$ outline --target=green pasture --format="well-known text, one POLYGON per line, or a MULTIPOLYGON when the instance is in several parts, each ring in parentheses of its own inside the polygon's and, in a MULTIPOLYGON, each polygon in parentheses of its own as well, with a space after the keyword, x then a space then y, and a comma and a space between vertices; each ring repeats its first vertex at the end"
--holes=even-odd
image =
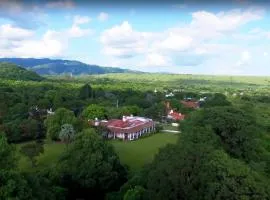
MULTIPOLYGON (((126 142, 122 141, 109 141, 114 147, 119 156, 122 163, 130 167, 132 171, 140 169, 144 164, 151 162, 154 156, 158 151, 162 147, 169 143, 174 143, 177 141, 178 135, 174 134, 167 133, 161 134, 163 133, 159 133, 134 141, 130 141, 126 142)), ((60 143, 46 143, 44 146, 44 153, 40 155, 37 159, 37 168, 42 168, 48 166, 53 166, 56 162, 61 153, 65 150, 66 146, 60 143)), ((20 153, 20 149, 23 144, 17 144, 17 149, 19 160, 19 169, 23 171, 33 170, 30 163, 29 159, 20 153)))

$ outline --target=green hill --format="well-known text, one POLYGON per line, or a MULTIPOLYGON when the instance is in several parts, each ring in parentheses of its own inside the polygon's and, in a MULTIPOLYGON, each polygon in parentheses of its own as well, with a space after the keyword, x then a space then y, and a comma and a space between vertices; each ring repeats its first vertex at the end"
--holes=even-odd
POLYGON ((6 62, 13 63, 24 68, 34 71, 40 75, 60 75, 64 74, 83 75, 101 74, 114 73, 135 73, 136 71, 121 68, 111 67, 102 67, 102 66, 86 64, 78 61, 71 60, 51 59, 45 58, 41 59, 29 58, 0 58, 0 62, 6 62))
POLYGON ((18 80, 23 80, 40 81, 44 79, 44 78, 40 76, 35 72, 27 70, 14 64, 10 63, 3 62, 1 63, 0 64, 0 78, 18 80))

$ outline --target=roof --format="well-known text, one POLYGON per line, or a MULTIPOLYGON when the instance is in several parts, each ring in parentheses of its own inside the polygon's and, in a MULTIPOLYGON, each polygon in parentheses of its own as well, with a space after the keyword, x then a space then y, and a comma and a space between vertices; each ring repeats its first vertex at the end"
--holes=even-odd
POLYGON ((110 120, 105 124, 103 125, 106 126, 111 132, 120 133, 132 133, 137 132, 145 128, 148 128, 153 126, 154 124, 153 120, 151 119, 140 117, 126 117, 126 119, 124 120, 118 119, 114 119, 110 120))
POLYGON ((186 101, 182 100, 181 103, 185 106, 189 108, 198 108, 199 107, 199 103, 196 101, 186 101))
POLYGON ((174 111, 170 113, 169 112, 168 117, 173 119, 176 120, 184 120, 185 116, 185 115, 182 114, 174 111))

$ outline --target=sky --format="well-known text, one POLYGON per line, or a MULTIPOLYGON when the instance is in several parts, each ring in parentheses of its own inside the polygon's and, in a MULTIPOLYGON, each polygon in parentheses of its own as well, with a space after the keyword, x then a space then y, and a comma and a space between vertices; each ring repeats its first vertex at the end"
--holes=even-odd
POLYGON ((119 67, 149 72, 160 72, 198 74, 263 75, 270 75, 270 5, 263 1, 240 0, 222 1, 176 1, 172 0, 156 1, 139 0, 135 1, 104 0, 93 2, 69 0, 46 1, 0 0, 0 57, 45 58, 55 58, 76 60, 90 64, 105 66, 119 67))

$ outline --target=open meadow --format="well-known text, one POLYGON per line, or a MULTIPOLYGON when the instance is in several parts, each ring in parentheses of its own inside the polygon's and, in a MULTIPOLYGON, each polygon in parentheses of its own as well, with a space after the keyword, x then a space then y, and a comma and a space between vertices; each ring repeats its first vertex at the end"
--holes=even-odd
MULTIPOLYGON (((177 143, 176 142, 179 136, 178 134, 162 133, 156 133, 158 134, 151 135, 147 137, 134 141, 125 141, 127 142, 119 141, 109 141, 114 147, 116 151, 119 156, 122 163, 127 165, 132 171, 136 171, 143 167, 144 165, 149 163, 153 160, 154 156, 158 153, 159 149, 169 144, 177 143)), ((57 161, 62 152, 64 152, 66 147, 63 143, 58 143, 52 142, 54 143, 46 143, 44 146, 44 153, 40 155, 37 159, 37 168, 43 168, 49 166, 53 166, 57 161)), ((33 170, 29 159, 21 154, 20 151, 21 146, 26 143, 16 144, 17 151, 20 158, 19 163, 19 169, 23 171, 33 170)))

